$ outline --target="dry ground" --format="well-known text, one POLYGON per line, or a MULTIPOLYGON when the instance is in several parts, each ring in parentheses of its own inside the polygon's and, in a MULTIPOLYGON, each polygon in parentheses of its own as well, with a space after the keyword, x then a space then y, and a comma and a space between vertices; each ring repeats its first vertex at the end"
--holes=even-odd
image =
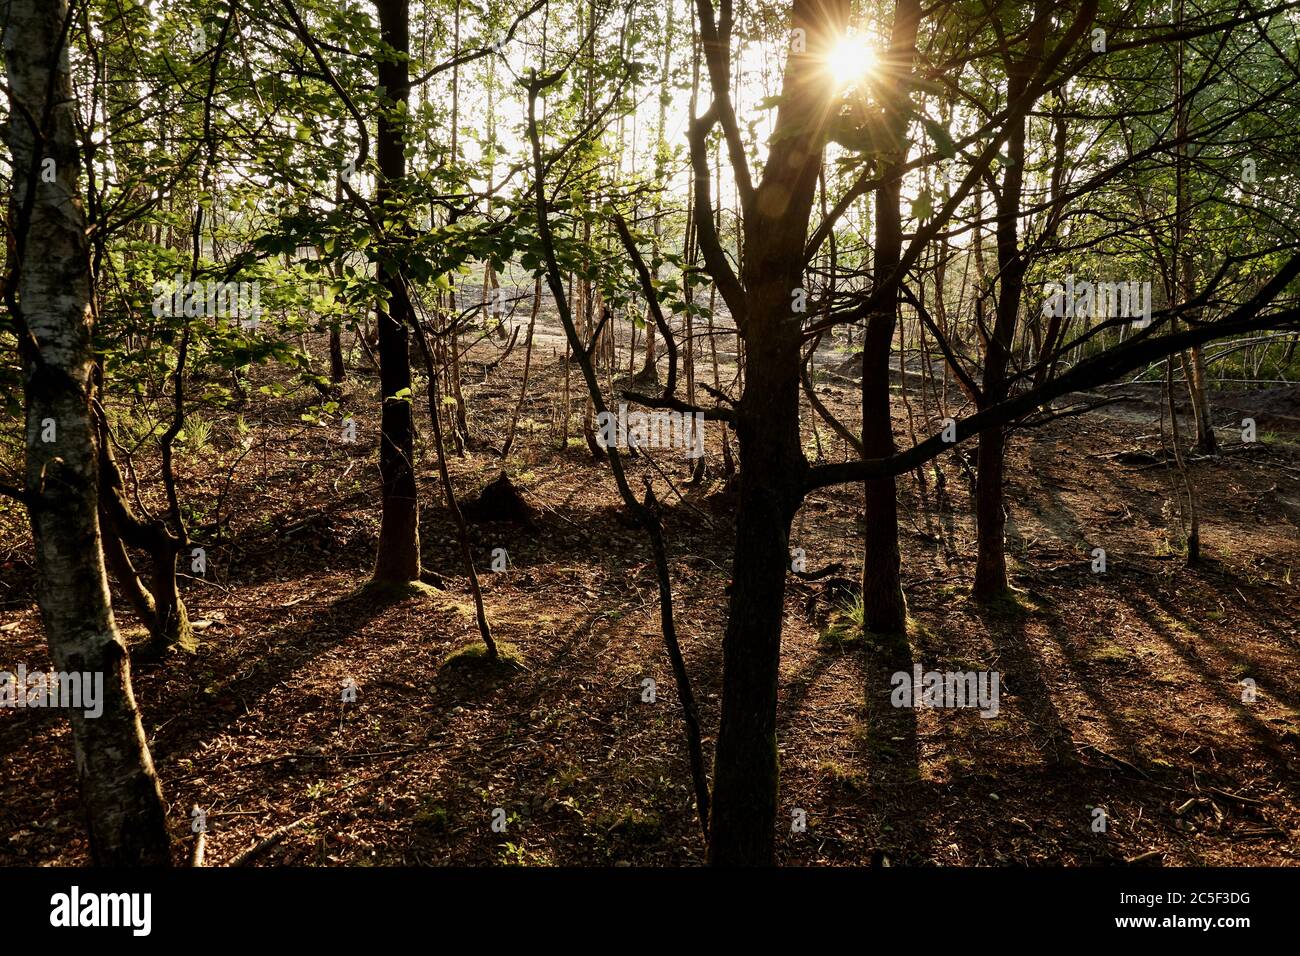
MULTIPOLYGON (((541 513, 536 528, 478 523, 473 532, 494 632, 521 653, 525 668, 511 673, 443 665, 447 655, 477 638, 471 603, 424 435, 420 449, 424 561, 447 581, 442 592, 386 604, 357 593, 366 580, 378 532, 373 378, 360 375, 330 426, 303 423, 310 389, 243 412, 252 442, 247 455, 220 417, 208 448, 181 461, 182 489, 209 548, 207 581, 186 581, 185 596, 204 645, 196 656, 136 666, 134 684, 181 854, 188 845, 191 805, 207 810, 210 860, 220 864, 287 823, 302 822, 258 859, 269 864, 690 864, 702 861, 671 674, 659 635, 653 567, 643 536, 622 517, 610 475, 574 440, 561 451, 552 419, 560 368, 548 342, 536 358, 523 427, 508 463, 484 448, 450 462, 458 494, 468 499, 504 468, 541 513), (337 418, 355 416, 360 441, 340 443, 337 418), (495 547, 507 549, 509 571, 487 571, 495 547), (358 683, 357 703, 342 705, 340 688, 349 677, 358 683), (644 679, 657 681, 656 702, 643 702, 644 679), (494 809, 505 810, 506 832, 492 831, 494 809)), ((889 708, 889 670, 874 642, 841 639, 845 588, 789 579, 780 700, 781 859, 788 864, 1188 864, 1280 865, 1300 863, 1300 603, 1300 450, 1286 434, 1193 466, 1203 506, 1203 565, 1189 570, 1178 555, 1179 509, 1174 473, 1144 454, 1160 450, 1155 405, 1141 403, 1058 421, 1014 438, 1008 470, 1009 535, 1016 600, 989 610, 967 599, 974 550, 967 470, 950 452, 922 475, 900 478, 905 582, 912 618, 911 657, 926 669, 997 669, 1005 686, 999 714, 889 708), (1107 550, 1107 573, 1092 573, 1093 548, 1107 550), (795 809, 807 813, 806 832, 790 832, 795 809), (1242 703, 1245 678, 1258 687, 1254 703, 1242 703), (1107 813, 1106 832, 1094 832, 1095 807, 1107 813)), ((719 477, 719 430, 710 425, 708 482, 688 489, 686 464, 666 450, 655 459, 684 497, 656 476, 671 550, 677 623, 702 709, 710 757, 717 718, 732 514, 719 477)), ((0 711, 0 864, 86 864, 67 725, 50 711, 0 711)), ((0 511, 0 669, 46 664, 22 515, 0 511)), ((814 493, 798 515, 791 545, 805 549, 810 570, 838 561, 858 573, 857 490, 848 487, 814 493)), ((471 427, 484 446, 500 446, 522 367, 521 347, 489 378, 470 374, 471 427)), ((853 385, 831 378, 822 397, 852 421, 853 385)), ((119 622, 138 639, 136 623, 119 599, 119 622)), ((644 461, 632 464, 634 480, 657 473, 644 461)), ((824 454, 844 454, 821 427, 824 454)), ((899 436, 907 436, 907 411, 897 402, 899 436)), ((482 343, 473 358, 490 362, 495 346, 482 343)))

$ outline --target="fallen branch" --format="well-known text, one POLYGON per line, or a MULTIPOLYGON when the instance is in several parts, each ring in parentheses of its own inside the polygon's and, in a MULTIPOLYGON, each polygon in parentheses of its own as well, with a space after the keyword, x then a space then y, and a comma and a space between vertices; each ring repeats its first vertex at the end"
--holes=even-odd
POLYGON ((316 814, 309 814, 276 829, 261 841, 248 848, 230 861, 227 865, 231 867, 238 867, 246 865, 258 856, 278 844, 295 829, 316 814))

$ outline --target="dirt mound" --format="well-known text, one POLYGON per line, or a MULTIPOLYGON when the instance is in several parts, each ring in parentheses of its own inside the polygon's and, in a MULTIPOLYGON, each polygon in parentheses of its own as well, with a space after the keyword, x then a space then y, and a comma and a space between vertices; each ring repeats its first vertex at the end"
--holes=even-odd
POLYGON ((485 486, 477 499, 465 503, 461 508, 466 519, 474 523, 500 521, 530 526, 534 524, 536 517, 535 509, 527 503, 503 470, 499 477, 485 486))

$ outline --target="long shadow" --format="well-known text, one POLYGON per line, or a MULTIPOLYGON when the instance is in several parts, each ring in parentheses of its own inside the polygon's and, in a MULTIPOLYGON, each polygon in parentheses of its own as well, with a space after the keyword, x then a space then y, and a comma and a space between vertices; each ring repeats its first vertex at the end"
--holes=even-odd
MULTIPOLYGON (((289 620, 265 637, 266 654, 256 660, 246 675, 236 671, 225 684, 211 678, 212 698, 239 699, 247 712, 271 689, 292 676, 308 661, 342 642, 372 621, 388 607, 390 603, 358 591, 313 606, 312 614, 304 621, 289 620)), ((203 682, 203 675, 190 670, 174 681, 165 673, 157 675, 163 679, 148 707, 157 713, 189 715, 189 719, 174 730, 170 722, 157 732, 151 743, 156 757, 162 759, 197 750, 204 741, 239 719, 240 714, 230 715, 218 708, 195 708, 196 685, 203 682)), ((203 662, 235 668, 245 665, 245 654, 237 657, 203 662)), ((141 677, 152 676, 146 669, 141 677)))
MULTIPOLYGON (((1066 626, 1056 611, 1049 606, 1039 605, 1039 613, 1045 615, 1048 635, 1064 658, 1069 669, 1073 686, 1081 690, 1087 698, 1092 709, 1099 714, 1106 725, 1109 737, 1119 743, 1126 752, 1129 760, 1140 766, 1146 762, 1138 741, 1129 728, 1122 715, 1116 711, 1110 699, 1099 691, 1097 682, 1092 679, 1091 672, 1096 671, 1096 665, 1081 654, 1067 632, 1066 626)), ((1072 753, 1078 753, 1071 735, 1070 742, 1072 753)), ((1081 593, 1087 589, 1080 587, 1081 593)), ((1079 571, 1080 576, 1087 572, 1079 571)))
MULTIPOLYGON (((1065 502, 1055 482, 1039 480, 1038 489, 1044 501, 1044 507, 1033 507, 1037 497, 1033 495, 1026 496, 1025 505, 1029 513, 1035 516, 1041 524, 1061 538, 1063 530, 1069 537, 1062 541, 1072 550, 1081 546, 1089 553, 1093 547, 1091 536, 1065 502)), ((1032 470, 1035 474, 1050 475, 1048 457, 1054 452, 1036 443, 1029 443, 1028 450, 1032 470)))
MULTIPOLYGON (((891 863, 921 863, 929 861, 930 835, 919 795, 924 786, 920 776, 919 743, 915 708, 893 706, 890 699, 893 688, 891 678, 898 670, 912 675, 913 654, 908 640, 898 636, 872 635, 866 645, 859 639, 836 645, 819 646, 815 657, 784 684, 778 711, 778 729, 787 729, 799 719, 814 688, 831 668, 847 662, 863 690, 864 746, 857 752, 855 762, 863 766, 868 786, 847 796, 837 788, 833 794, 821 793, 823 800, 849 802, 882 820, 881 832, 891 833, 891 838, 874 849, 874 857, 878 862, 887 856, 891 863)), ((797 838, 785 832, 782 841, 785 853, 797 853, 797 838)))
POLYGON ((1077 757, 1072 736, 1062 720, 1053 700, 1050 687, 1043 676, 1042 663, 1031 646, 1026 629, 1027 611, 1013 601, 1009 600, 993 606, 973 605, 976 615, 983 624, 999 664, 1002 685, 1011 695, 1027 721, 1038 733, 1029 735, 1031 742, 1047 767, 1069 773, 1077 766, 1077 757))
MULTIPOLYGON (((1238 580, 1231 568, 1206 561, 1191 573, 1195 573, 1196 597, 1207 596, 1224 608, 1231 608, 1245 630, 1268 635, 1270 640, 1294 652, 1300 652, 1300 643, 1288 633, 1297 627, 1296 617, 1280 617, 1268 604, 1268 596, 1252 602, 1245 596, 1252 589, 1249 583, 1238 580)), ((1279 684, 1261 681, 1260 675, 1267 674, 1272 666, 1252 657, 1240 646, 1229 647, 1193 615, 1177 618, 1167 602, 1161 605, 1163 610, 1194 634, 1197 638, 1218 648, 1222 654, 1269 691, 1274 697, 1295 711, 1300 711, 1300 700, 1288 696, 1279 684)))
POLYGON ((940 474, 945 475, 942 482, 936 480, 935 497, 938 515, 939 530, 938 531, 939 545, 945 565, 950 567, 961 558, 957 547, 956 538, 955 504, 947 490, 947 484, 950 479, 940 466, 940 474))
MULTIPOLYGON (((237 696, 248 710, 273 687, 287 679, 312 657, 367 625, 384 606, 347 596, 315 609, 306 621, 287 622, 265 638, 269 653, 259 660, 252 671, 222 687, 221 694, 237 696), (312 636, 305 644, 301 639, 303 631, 312 636)), ((572 677, 565 667, 592 640, 593 628, 606 614, 616 618, 644 609, 645 594, 633 590, 620 593, 618 599, 567 624, 565 636, 545 642, 546 656, 532 661, 535 677, 510 682, 511 714, 533 707, 549 696, 573 697, 572 677)), ((174 758, 186 750, 190 752, 238 720, 240 716, 210 711, 200 720, 162 730, 155 746, 161 759, 174 758)), ((628 578, 641 576, 652 591, 654 585, 646 570, 647 559, 621 541, 618 547, 592 549, 589 541, 587 549, 570 548, 588 561, 601 560, 602 566, 615 572, 624 568, 628 578)), ((700 685, 711 685, 720 668, 721 641, 693 640, 691 635, 681 634, 690 672, 696 679, 697 697, 702 697, 700 685)), ((457 681, 454 697, 443 699, 427 713, 430 734, 445 724, 445 713, 454 703, 470 704, 499 691, 499 686, 457 681)), ((513 558, 525 567, 554 559, 554 540, 541 540, 534 549, 517 547, 513 558)), ((182 702, 178 699, 193 687, 167 687, 170 692, 156 706, 159 713, 173 713, 182 702)), ((699 701, 705 731, 716 723, 713 704, 707 698, 699 701)), ((685 748, 671 747, 673 762, 685 780, 685 748)), ((665 704, 676 704, 670 678, 664 687, 665 704)), ((288 771, 278 765, 261 772, 269 779, 288 771)), ((680 733, 679 713, 673 713, 672 732, 680 733)), ((670 540, 669 553, 680 550, 675 534, 670 540)), ((236 667, 248 656, 241 653, 239 660, 222 662, 236 667)), ((666 675, 671 672, 664 660, 659 670, 666 675)), ((520 722, 512 718, 506 721, 507 730, 520 722)), ((661 644, 656 645, 656 657, 664 657, 661 644)), ((539 648, 535 642, 528 647, 531 656, 539 648)), ((648 610, 657 621, 657 611, 652 605, 648 610)))
MULTIPOLYGON (((1187 622, 1183 621, 1169 604, 1150 595, 1150 605, 1144 618, 1153 633, 1158 637, 1193 671, 1201 678, 1204 686, 1227 704, 1245 730, 1262 749, 1282 765, 1296 757, 1296 748, 1280 740, 1275 732, 1255 715, 1242 700, 1239 687, 1231 677, 1220 672, 1207 660, 1192 638, 1201 636, 1187 622), (1165 620, 1174 621, 1189 631, 1186 637, 1177 636, 1165 620)), ((1300 794, 1300 782, 1285 774, 1280 774, 1277 780, 1295 794, 1300 794)), ((1295 711, 1294 702, 1283 701, 1295 711)), ((1277 694, 1275 687, 1269 693, 1277 694)))
POLYGON ((867 738, 864 756, 869 767, 873 805, 883 816, 882 831, 891 835, 878 849, 877 862, 883 862, 881 854, 892 862, 917 864, 930 861, 933 836, 919 798, 925 788, 921 776, 921 760, 916 707, 895 707, 892 701, 893 675, 902 672, 910 682, 916 660, 910 641, 903 635, 873 635, 863 661, 863 681, 867 726, 867 738))
MULTIPOLYGON (((498 711, 487 696, 479 701, 491 716, 489 725, 445 756, 470 769, 451 784, 463 790, 470 785, 488 785, 505 760, 512 791, 543 797, 542 805, 521 809, 527 824, 542 817, 546 834, 561 837, 568 860, 607 865, 611 857, 637 853, 636 847, 623 844, 598 822, 625 809, 610 803, 601 811, 599 801, 578 818, 556 808, 557 776, 573 765, 615 774, 635 771, 620 759, 609 767, 609 753, 602 759, 561 739, 548 746, 520 748, 508 757, 486 754, 488 742, 513 739, 521 730, 531 736, 534 720, 521 717, 574 698, 574 671, 565 665, 577 660, 584 675, 593 673, 591 664, 582 660, 617 639, 613 634, 601 634, 599 625, 605 611, 571 622, 561 637, 546 644, 547 656, 530 659, 531 671, 493 692, 509 695, 508 709, 498 711)), ((656 761, 654 772, 671 785, 647 788, 644 797, 678 864, 701 862, 704 853, 690 793, 690 779, 678 700, 662 645, 652 645, 645 661, 648 673, 661 674, 658 705, 646 711, 638 700, 639 688, 630 683, 592 686, 582 697, 581 719, 606 727, 607 745, 633 746, 637 734, 665 735, 670 739, 663 764, 656 761)), ((716 726, 716 707, 702 691, 720 667, 720 642, 683 641, 688 667, 694 677, 703 728, 716 726)), ((404 819, 397 823, 409 844, 435 856, 464 855, 466 844, 456 845, 456 835, 426 833, 418 820, 404 819)), ((590 784, 570 793, 588 808, 590 784)), ((454 796, 457 805, 473 795, 468 792, 454 796)), ((656 614, 656 607, 627 606, 656 614)), ((434 786, 442 792, 442 781, 436 779, 434 786)), ((457 687, 458 702, 465 696, 457 687)), ((438 714, 445 721, 446 707, 438 714)))
POLYGON ((777 725, 779 730, 789 726, 799 714, 813 689, 831 667, 845 659, 853 659, 853 652, 826 647, 818 647, 816 655, 810 662, 788 679, 781 682, 781 693, 777 710, 777 725))

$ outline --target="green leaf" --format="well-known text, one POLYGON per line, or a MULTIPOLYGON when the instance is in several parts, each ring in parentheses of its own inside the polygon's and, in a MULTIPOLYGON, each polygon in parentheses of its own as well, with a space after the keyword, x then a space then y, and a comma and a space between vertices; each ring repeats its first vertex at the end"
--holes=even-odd
POLYGON ((933 215, 934 210, 933 195, 927 190, 921 193, 911 204, 911 217, 919 221, 923 221, 929 218, 933 215))
POLYGON ((920 120, 942 157, 946 159, 953 159, 957 154, 956 144, 945 125, 926 116, 921 116, 920 120))

